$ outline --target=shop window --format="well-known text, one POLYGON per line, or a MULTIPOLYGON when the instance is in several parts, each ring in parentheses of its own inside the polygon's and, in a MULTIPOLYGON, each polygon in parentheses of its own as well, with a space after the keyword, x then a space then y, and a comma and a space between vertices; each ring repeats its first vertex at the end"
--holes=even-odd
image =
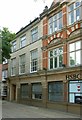
POLYGON ((48 89, 49 101, 63 101, 63 82, 61 81, 58 81, 54 82, 49 82, 48 85, 48 89))
POLYGON ((74 81, 69 81, 69 102, 72 103, 76 103, 80 104, 81 103, 82 105, 82 81, 78 80, 74 81))
POLYGON ((42 87, 41 83, 33 83, 32 86, 32 99, 42 99, 42 87))
POLYGON ((21 86, 21 98, 28 98, 29 96, 29 88, 27 83, 25 84, 21 84, 20 88, 21 86))

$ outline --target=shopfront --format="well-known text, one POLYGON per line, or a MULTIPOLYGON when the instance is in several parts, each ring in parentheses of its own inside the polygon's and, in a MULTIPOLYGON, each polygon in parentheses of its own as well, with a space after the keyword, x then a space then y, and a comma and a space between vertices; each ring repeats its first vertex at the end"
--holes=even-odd
POLYGON ((81 73, 76 73, 78 74, 72 74, 66 75, 66 79, 68 80, 68 99, 69 103, 71 103, 82 104, 82 84, 81 73))

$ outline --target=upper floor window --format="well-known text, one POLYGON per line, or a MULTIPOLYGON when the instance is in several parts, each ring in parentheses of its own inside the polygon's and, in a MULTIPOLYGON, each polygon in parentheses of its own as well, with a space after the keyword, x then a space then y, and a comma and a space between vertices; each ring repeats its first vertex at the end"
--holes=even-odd
POLYGON ((61 30, 63 25, 62 18, 62 11, 56 14, 52 17, 49 19, 49 34, 51 34, 56 31, 61 30))
POLYGON ((12 52, 16 51, 16 41, 15 41, 13 42, 12 43, 12 52))
POLYGON ((31 72, 36 72, 38 67, 38 50, 36 49, 32 51, 31 52, 31 72))
POLYGON ((8 61, 5 57, 5 61, 4 59, 3 64, 7 64, 8 62, 8 61))
POLYGON ((38 27, 37 27, 31 30, 31 32, 32 42, 36 41, 38 38, 38 27))
POLYGON ((68 10, 69 14, 68 12, 69 17, 68 15, 69 19, 69 25, 70 25, 79 20, 80 19, 80 15, 81 9, 80 11, 81 7, 81 3, 80 0, 75 1, 77 2, 71 4, 68 8, 68 10))
POLYGON ((2 81, 6 79, 4 78, 7 78, 7 70, 3 70, 2 73, 2 81))
POLYGON ((20 48, 24 47, 26 44, 26 35, 25 35, 21 37, 20 40, 20 48))
POLYGON ((19 63, 19 72, 20 74, 25 73, 25 54, 24 54, 20 56, 19 63))
POLYGON ((12 58, 14 59, 11 59, 11 74, 13 77, 16 73, 16 58, 12 58))
POLYGON ((81 41, 76 41, 78 42, 70 43, 69 46, 69 65, 71 66, 80 65, 81 63, 81 58, 82 60, 81 55, 82 50, 81 45, 81 41))
POLYGON ((57 48, 49 51, 49 69, 53 69, 57 68, 62 67, 63 61, 63 47, 59 47, 61 48, 57 48))

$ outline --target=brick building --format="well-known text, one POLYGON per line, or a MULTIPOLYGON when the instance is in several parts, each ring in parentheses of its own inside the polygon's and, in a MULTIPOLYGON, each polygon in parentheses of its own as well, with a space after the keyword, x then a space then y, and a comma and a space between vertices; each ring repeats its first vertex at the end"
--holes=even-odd
POLYGON ((40 106, 57 109, 59 110, 80 114, 80 109, 82 105, 82 17, 81 13, 82 9, 82 5, 81 0, 75 1, 77 0, 69 0, 69 2, 65 0, 61 1, 61 0, 56 1, 58 2, 53 2, 49 8, 46 6, 42 13, 41 13, 39 18, 37 18, 18 32, 16 35, 16 39, 12 42, 12 51, 11 58, 9 62, 8 88, 8 98, 10 101, 14 101, 31 105, 40 106))

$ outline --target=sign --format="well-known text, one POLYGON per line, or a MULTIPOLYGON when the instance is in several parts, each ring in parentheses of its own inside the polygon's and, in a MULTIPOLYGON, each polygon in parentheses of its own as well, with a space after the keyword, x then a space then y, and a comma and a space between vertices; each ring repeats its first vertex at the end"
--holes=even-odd
POLYGON ((79 72, 78 74, 74 74, 66 75, 66 80, 77 80, 81 78, 81 76, 79 72))

